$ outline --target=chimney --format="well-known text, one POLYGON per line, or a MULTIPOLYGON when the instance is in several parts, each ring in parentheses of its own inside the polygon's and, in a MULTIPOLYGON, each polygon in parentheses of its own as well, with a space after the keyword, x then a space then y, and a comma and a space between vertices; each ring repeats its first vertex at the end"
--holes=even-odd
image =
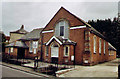
POLYGON ((20 29, 24 29, 24 25, 22 25, 20 29))

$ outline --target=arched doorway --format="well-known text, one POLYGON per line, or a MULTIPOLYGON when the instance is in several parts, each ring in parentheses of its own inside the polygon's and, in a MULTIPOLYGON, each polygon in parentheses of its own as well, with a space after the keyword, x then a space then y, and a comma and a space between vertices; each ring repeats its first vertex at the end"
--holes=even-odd
POLYGON ((51 59, 52 63, 58 63, 59 52, 59 48, 58 44, 54 43, 51 45, 51 59))

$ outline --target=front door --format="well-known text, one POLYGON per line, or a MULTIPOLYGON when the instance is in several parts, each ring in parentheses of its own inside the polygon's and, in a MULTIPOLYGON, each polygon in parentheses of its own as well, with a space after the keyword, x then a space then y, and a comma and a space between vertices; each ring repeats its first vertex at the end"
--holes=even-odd
POLYGON ((17 59, 24 59, 25 53, 25 49, 23 48, 18 48, 17 55, 17 59))
POLYGON ((59 51, 59 47, 51 47, 51 57, 52 63, 58 63, 59 51))

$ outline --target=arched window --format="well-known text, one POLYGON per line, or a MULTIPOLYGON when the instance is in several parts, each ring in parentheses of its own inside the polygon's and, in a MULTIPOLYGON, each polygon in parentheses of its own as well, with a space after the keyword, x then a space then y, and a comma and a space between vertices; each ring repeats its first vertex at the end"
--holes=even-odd
POLYGON ((101 39, 99 39, 99 52, 101 55, 101 39))
POLYGON ((69 26, 68 21, 64 20, 60 20, 59 23, 58 21, 55 27, 55 36, 59 36, 63 37, 68 38, 69 31, 68 33, 69 30, 68 29, 69 26))
POLYGON ((105 52, 106 46, 105 48, 106 44, 104 39, 104 55, 106 51, 105 52))
POLYGON ((94 53, 96 53, 96 36, 94 36, 94 53))

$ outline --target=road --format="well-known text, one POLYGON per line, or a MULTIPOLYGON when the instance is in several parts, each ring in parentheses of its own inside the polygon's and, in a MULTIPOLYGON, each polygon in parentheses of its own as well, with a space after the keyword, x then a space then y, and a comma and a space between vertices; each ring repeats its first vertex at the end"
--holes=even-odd
POLYGON ((40 76, 32 74, 22 71, 14 69, 4 66, 2 66, 2 77, 43 77, 41 76, 40 76))

